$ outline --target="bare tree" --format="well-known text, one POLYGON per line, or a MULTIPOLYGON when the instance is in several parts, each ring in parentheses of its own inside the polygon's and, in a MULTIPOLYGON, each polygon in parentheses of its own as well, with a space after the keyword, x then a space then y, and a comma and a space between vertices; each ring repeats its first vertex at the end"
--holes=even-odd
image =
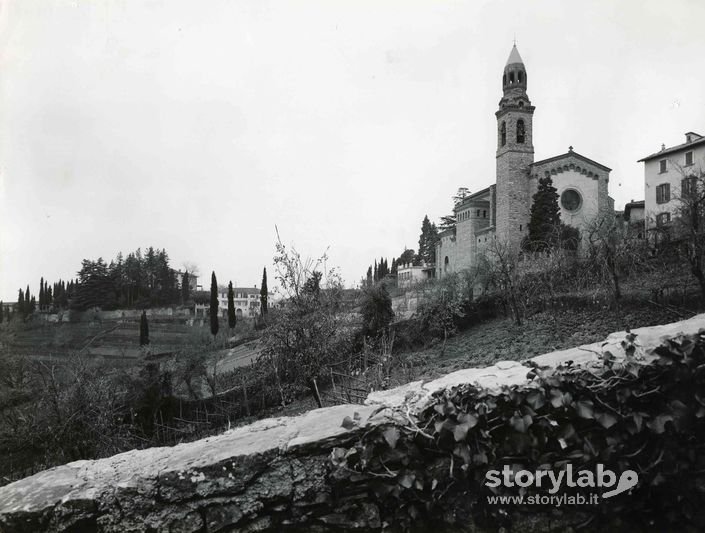
POLYGON ((285 382, 297 383, 309 388, 318 405, 322 406, 317 381, 333 355, 339 355, 345 344, 340 338, 342 315, 341 311, 342 281, 336 270, 327 268, 325 254, 316 260, 304 259, 295 248, 288 249, 281 241, 277 231, 277 242, 274 262, 277 281, 288 297, 283 303, 276 321, 265 330, 262 339, 263 349, 261 359, 273 372, 283 403, 285 399, 283 388, 285 382))
POLYGON ((705 303, 705 176, 704 165, 683 167, 674 162, 670 162, 682 178, 680 188, 676 188, 673 198, 675 205, 673 220, 670 220, 670 213, 657 215, 656 229, 667 232, 669 239, 681 244, 677 247, 680 256, 684 259, 700 288, 702 302, 705 303), (664 217, 660 221, 658 217, 664 217))
POLYGON ((586 252, 588 264, 592 267, 599 280, 609 284, 615 305, 619 305, 622 295, 622 281, 630 272, 647 267, 649 254, 647 241, 639 236, 642 232, 632 226, 624 224, 618 224, 615 217, 605 216, 597 219, 587 226, 585 230, 587 248, 586 252))
POLYGON ((198 265, 194 262, 188 261, 184 261, 182 264, 184 271, 188 272, 190 276, 199 277, 200 275, 200 271, 198 265))
POLYGON ((521 326, 524 313, 520 283, 519 260, 519 251, 509 243, 496 239, 492 239, 485 249, 485 253, 480 255, 480 269, 484 274, 487 284, 496 288, 506 303, 516 324, 521 326))

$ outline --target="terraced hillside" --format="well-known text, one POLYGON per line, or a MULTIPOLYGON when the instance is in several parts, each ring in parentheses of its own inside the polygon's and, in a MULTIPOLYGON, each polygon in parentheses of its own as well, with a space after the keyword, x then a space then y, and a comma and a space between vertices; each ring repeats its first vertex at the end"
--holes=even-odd
MULTIPOLYGON (((139 319, 128 318, 95 321, 52 323, 37 321, 22 325, 3 332, 3 344, 10 353, 29 356, 33 358, 61 358, 77 352, 90 356, 122 360, 136 359, 140 358, 139 339, 139 319)), ((197 343, 206 332, 202 327, 188 325, 188 321, 181 317, 152 317, 149 322, 150 334, 150 353, 156 357, 173 353, 186 345, 197 343)))

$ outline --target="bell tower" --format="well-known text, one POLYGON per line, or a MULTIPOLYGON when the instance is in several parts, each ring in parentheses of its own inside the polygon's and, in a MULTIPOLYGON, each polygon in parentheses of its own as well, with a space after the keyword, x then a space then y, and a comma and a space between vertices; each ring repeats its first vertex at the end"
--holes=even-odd
POLYGON ((532 140, 532 121, 534 110, 526 92, 527 86, 527 76, 524 64, 515 43, 504 68, 502 79, 503 94, 497 113, 496 192, 496 238, 517 246, 527 231, 531 202, 529 191, 530 166, 534 160, 534 150, 532 140))

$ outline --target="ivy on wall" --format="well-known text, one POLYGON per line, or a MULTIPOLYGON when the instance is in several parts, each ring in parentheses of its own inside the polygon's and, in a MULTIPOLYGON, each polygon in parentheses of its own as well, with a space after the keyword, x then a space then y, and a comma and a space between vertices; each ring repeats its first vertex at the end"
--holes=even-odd
MULTIPOLYGON (((577 368, 570 361, 557 368, 541 368, 532 362, 527 362, 528 385, 510 387, 494 393, 468 385, 438 393, 427 406, 415 416, 399 408, 390 414, 397 422, 373 428, 347 448, 335 448, 331 454, 331 476, 341 489, 365 483, 384 515, 383 520, 396 529, 467 525, 471 523, 484 527, 510 526, 537 513, 552 515, 563 512, 575 519, 575 526, 594 528, 669 530, 705 530, 705 330, 696 335, 671 338, 655 351, 657 360, 643 358, 635 334, 628 334, 622 343, 627 358, 616 358, 611 352, 603 352, 601 368, 577 368), (500 470, 507 464, 514 471, 565 470, 570 463, 574 470, 593 470, 598 463, 618 474, 630 469, 638 473, 640 483, 632 490, 589 506, 559 509, 554 506, 488 504, 487 496, 546 494, 545 488, 489 488, 485 483, 487 470, 500 470)), ((561 489, 566 495, 582 489, 572 489, 563 485, 561 489)))

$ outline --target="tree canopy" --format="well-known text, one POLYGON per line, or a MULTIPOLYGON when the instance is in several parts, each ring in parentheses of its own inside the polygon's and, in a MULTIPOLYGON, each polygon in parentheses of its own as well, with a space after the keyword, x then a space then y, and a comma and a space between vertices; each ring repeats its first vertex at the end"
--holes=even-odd
POLYGON ((545 251, 558 247, 569 249, 576 249, 579 241, 579 231, 575 228, 564 224, 561 220, 561 211, 558 201, 559 197, 550 176, 539 179, 537 191, 533 197, 528 228, 528 234, 523 244, 524 249, 532 251, 545 251))
POLYGON ((216 336, 219 330, 218 303, 218 288, 216 276, 214 270, 212 273, 210 295, 210 326, 211 332, 214 337, 216 336))
POLYGON ((419 239, 418 261, 425 263, 435 263, 436 245, 438 238, 438 229, 434 223, 431 223, 427 215, 426 215, 422 221, 421 232, 419 239))

